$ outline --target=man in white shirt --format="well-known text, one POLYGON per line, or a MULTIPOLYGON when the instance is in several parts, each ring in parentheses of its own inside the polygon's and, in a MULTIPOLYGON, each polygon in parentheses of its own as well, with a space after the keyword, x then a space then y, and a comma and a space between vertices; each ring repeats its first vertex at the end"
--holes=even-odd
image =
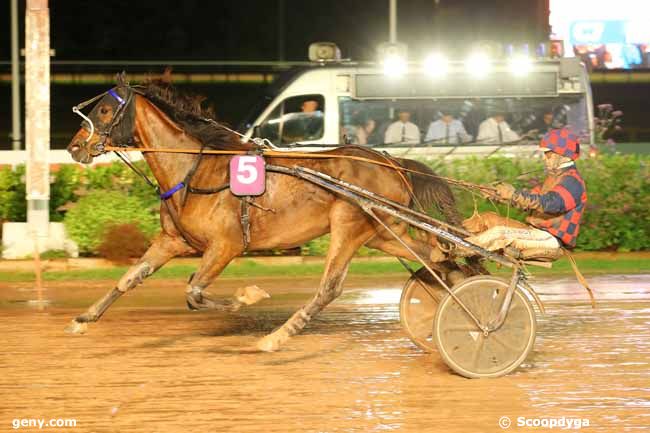
POLYGON ((411 112, 405 110, 399 110, 398 115, 398 120, 390 125, 386 130, 384 138, 384 144, 420 144, 420 132, 418 126, 411 122, 410 121, 411 112))
POLYGON ((467 133, 461 121, 454 118, 450 112, 445 111, 441 118, 431 123, 425 137, 425 142, 435 142, 435 144, 458 144, 470 142, 473 137, 467 133))
POLYGON ((505 114, 502 112, 497 112, 485 120, 480 124, 477 138, 477 142, 483 144, 502 144, 516 141, 520 139, 520 136, 515 132, 511 130, 509 125, 505 120, 505 114))

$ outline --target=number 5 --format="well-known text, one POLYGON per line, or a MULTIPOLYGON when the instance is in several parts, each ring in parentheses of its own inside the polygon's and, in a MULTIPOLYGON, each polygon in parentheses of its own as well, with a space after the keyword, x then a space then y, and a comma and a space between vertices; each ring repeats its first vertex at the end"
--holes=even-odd
POLYGON ((236 177, 239 182, 243 184, 249 185, 255 182, 258 178, 258 171, 256 165, 255 167, 256 157, 254 156, 241 156, 238 160, 238 164, 236 177))

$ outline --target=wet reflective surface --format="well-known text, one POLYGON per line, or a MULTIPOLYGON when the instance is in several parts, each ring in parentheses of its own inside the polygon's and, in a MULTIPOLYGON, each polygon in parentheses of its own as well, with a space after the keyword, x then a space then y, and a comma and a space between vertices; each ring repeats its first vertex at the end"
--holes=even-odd
MULTIPOLYGON (((64 325, 110 287, 110 282, 50 282, 44 296, 53 302, 42 312, 26 303, 37 296, 26 283, 0 285, 0 431, 10 431, 13 418, 76 418, 78 427, 46 430, 78 432, 343 431, 400 431, 497 432, 499 417, 509 416, 515 425, 517 417, 568 417, 589 419, 588 432, 650 431, 650 275, 601 277, 589 279, 600 301, 598 310, 591 310, 585 293, 570 278, 531 281, 547 303, 547 316, 538 318, 537 344, 523 366, 505 378, 472 381, 451 373, 436 353, 426 354, 409 341, 399 326, 398 304, 401 286, 406 278, 348 279, 344 295, 313 321, 306 331, 276 353, 258 353, 252 348, 256 340, 282 323, 311 295, 319 279, 222 280, 212 292, 230 294, 238 287, 254 283, 267 290, 273 298, 235 314, 186 311, 182 281, 151 280, 121 300, 83 337, 63 334, 64 325)), ((513 425, 508 431, 538 431, 513 425)))

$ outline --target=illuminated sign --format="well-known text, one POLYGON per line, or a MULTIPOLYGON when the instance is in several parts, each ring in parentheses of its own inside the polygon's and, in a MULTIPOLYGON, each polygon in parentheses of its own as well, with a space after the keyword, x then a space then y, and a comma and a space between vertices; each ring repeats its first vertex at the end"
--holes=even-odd
POLYGON ((564 41, 562 53, 567 57, 579 56, 590 68, 625 69, 650 67, 650 26, 647 21, 650 14, 650 1, 628 0, 569 0, 549 0, 550 11, 551 39, 564 41))

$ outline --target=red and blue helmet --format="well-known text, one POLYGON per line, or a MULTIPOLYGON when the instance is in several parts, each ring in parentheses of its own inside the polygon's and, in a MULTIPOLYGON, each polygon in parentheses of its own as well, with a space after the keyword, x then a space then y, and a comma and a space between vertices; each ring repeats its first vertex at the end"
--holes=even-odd
POLYGON ((562 128, 560 129, 552 129, 542 137, 540 144, 542 151, 551 151, 562 156, 569 158, 575 161, 579 158, 580 151, 579 138, 567 128, 562 128))

